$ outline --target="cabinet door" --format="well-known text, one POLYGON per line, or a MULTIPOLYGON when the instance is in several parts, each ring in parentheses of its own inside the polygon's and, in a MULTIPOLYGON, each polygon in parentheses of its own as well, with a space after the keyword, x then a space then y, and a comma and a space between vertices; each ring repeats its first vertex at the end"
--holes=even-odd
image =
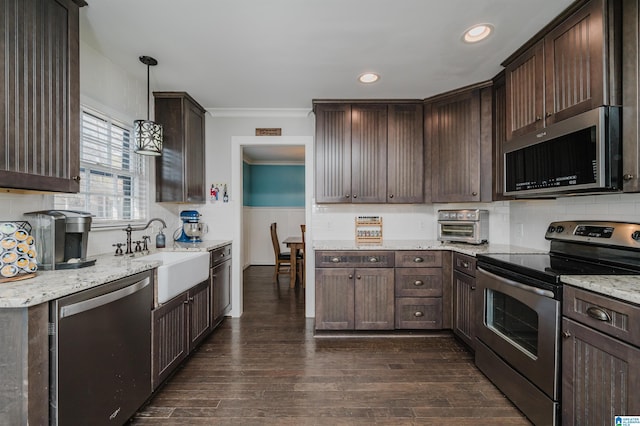
POLYGON ((508 141, 514 137, 526 134, 544 127, 544 56, 544 43, 541 41, 534 45, 520 56, 513 62, 507 65, 505 69, 506 87, 506 136, 508 141))
POLYGON ((387 105, 370 104, 352 105, 352 132, 351 136, 352 162, 351 179, 352 195, 351 199, 352 203, 382 203, 386 202, 387 186, 387 105))
POLYGON ((604 96, 605 77, 609 77, 605 71, 606 64, 603 52, 609 47, 604 39, 603 0, 592 0, 556 27, 545 38, 545 119, 546 125, 556 122, 608 103, 604 96))
POLYGON ((211 321, 210 290, 210 284, 208 279, 189 290, 188 294, 189 310, 189 347, 190 351, 205 338, 210 330, 211 321))
POLYGON ((318 330, 354 330, 354 270, 350 268, 318 268, 315 273, 316 277, 316 316, 315 323, 318 330))
POLYGON ((394 268, 359 268, 355 270, 355 330, 390 330, 394 329, 394 268))
POLYGON ((204 155, 205 150, 204 129, 204 109, 192 98, 186 92, 154 92, 155 120, 163 126, 163 155, 156 158, 156 202, 204 202, 205 198, 204 155))
POLYGON ((507 200, 511 197, 504 196, 504 162, 503 147, 507 139, 507 109, 506 98, 507 100, 505 77, 504 73, 502 73, 494 79, 493 90, 493 145, 492 168, 493 172, 492 183, 492 201, 507 200))
POLYGON ((185 174, 185 180, 186 202, 193 203, 205 203, 205 116, 200 107, 187 99, 185 102, 185 154, 186 161, 185 174))
POLYGON ((387 175, 387 203, 424 203, 424 172, 423 109, 421 104, 388 104, 388 136, 387 140, 388 152, 387 175))
POLYGON ((454 281, 454 318, 453 331, 459 337, 471 348, 475 348, 474 314, 474 301, 476 285, 475 278, 459 272, 455 271, 453 275, 454 281))
POLYGON ((568 319, 563 318, 562 366, 562 413, 563 425, 584 425, 588 424, 599 425, 612 424, 615 415, 637 415, 640 410, 640 350, 568 319))
POLYGON ((316 202, 321 203, 351 203, 351 106, 347 104, 316 104, 314 108, 316 119, 316 136, 315 140, 316 158, 316 202))
POLYGON ((464 92, 441 101, 437 101, 430 105, 429 136, 431 140, 431 166, 432 202, 459 202, 480 201, 480 133, 481 129, 480 120, 480 95, 478 90, 464 92))
POLYGON ((229 260, 218 265, 211 270, 211 276, 212 312, 212 317, 213 325, 217 325, 222 320, 224 315, 228 312, 231 302, 230 293, 231 295, 231 261, 229 260))
POLYGON ((622 122, 623 160, 623 191, 628 192, 640 192, 640 52, 640 0, 624 1, 622 13, 622 103, 622 122))
POLYGON ((2 8, 2 30, 0 34, 0 104, 0 187, 67 192, 79 192, 79 145, 80 141, 79 78, 79 14, 77 4, 70 0, 24 0, 4 2, 2 8))
POLYGON ((152 346, 153 353, 152 360, 152 380, 154 389, 164 380, 165 380, 187 355, 189 351, 189 343, 187 333, 187 321, 188 297, 186 292, 152 311, 152 321, 153 325, 152 334, 153 339, 152 346))

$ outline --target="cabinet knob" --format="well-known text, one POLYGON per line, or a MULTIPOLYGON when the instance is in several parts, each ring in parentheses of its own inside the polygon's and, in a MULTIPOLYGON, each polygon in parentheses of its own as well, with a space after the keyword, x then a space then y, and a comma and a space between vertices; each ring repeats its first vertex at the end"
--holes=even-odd
POLYGON ((357 198, 357 195, 354 194, 353 197, 354 199, 357 198))
POLYGON ((535 121, 538 122, 536 121, 540 121, 542 120, 542 116, 539 115, 535 117, 535 121))
POLYGON ((361 276, 359 275, 358 274, 356 278, 359 280, 361 279, 361 276))
POLYGON ((463 268, 469 268, 469 263, 467 261, 463 261, 461 264, 463 268))
POLYGON ((550 117, 554 114, 551 112, 547 112, 545 115, 545 117, 549 118, 550 117))
POLYGON ((395 196, 392 194, 390 194, 389 197, 391 199, 395 196))
POLYGON ((597 307, 592 306, 587 309, 587 314, 592 318, 600 321, 607 322, 611 322, 611 318, 609 314, 605 310, 598 307, 597 307))
POLYGON ((424 262, 424 258, 420 257, 415 257, 413 260, 414 263, 420 263, 424 262))
POLYGON ((346 193, 345 198, 349 198, 350 196, 351 195, 347 194, 346 193))
POLYGON ((421 280, 417 280, 413 282, 414 286, 420 286, 424 285, 424 282, 421 280))
POLYGON ((624 174, 623 176, 623 180, 625 181, 629 181, 633 179, 634 179, 635 176, 632 174, 624 174))
POLYGON ((474 285, 470 286, 470 290, 474 291, 475 289, 476 291, 476 287, 477 286, 474 285))
POLYGON ((424 316, 423 312, 419 311, 418 311, 413 314, 414 316, 414 317, 418 318, 424 316))
POLYGON ((351 274, 349 274, 348 277, 349 279, 353 279, 353 275, 351 274))
POLYGON ((570 332, 568 331, 563 331, 562 334, 563 337, 566 338, 570 338, 572 336, 570 332))
POLYGON ((338 257, 333 257, 329 260, 333 263, 340 263, 340 258, 338 257))
POLYGON ((477 196, 478 194, 478 193, 474 191, 473 193, 472 191, 472 196, 477 196))
POLYGON ((74 181, 79 183, 81 179, 81 176, 73 176, 71 179, 74 181))
POLYGON ((371 263, 375 263, 379 262, 379 259, 376 257, 371 257, 367 260, 371 263))

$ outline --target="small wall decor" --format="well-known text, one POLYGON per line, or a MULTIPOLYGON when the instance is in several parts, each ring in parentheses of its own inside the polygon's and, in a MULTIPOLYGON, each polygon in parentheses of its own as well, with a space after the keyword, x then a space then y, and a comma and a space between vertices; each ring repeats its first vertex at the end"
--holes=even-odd
POLYGON ((281 128, 256 128, 255 133, 256 136, 281 136, 282 130, 281 128))
POLYGON ((210 202, 215 203, 219 201, 226 203, 230 202, 229 201, 229 192, 228 187, 229 187, 227 183, 212 183, 210 189, 210 202))

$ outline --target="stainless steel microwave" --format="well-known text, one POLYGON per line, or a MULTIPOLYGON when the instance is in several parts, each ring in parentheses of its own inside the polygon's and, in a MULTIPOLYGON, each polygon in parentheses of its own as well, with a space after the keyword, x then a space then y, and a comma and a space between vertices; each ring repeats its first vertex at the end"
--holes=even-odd
POLYGON ((504 195, 527 197, 556 196, 585 193, 597 193, 617 191, 621 190, 622 159, 620 107, 600 107, 551 125, 544 129, 507 142, 504 146, 504 195))

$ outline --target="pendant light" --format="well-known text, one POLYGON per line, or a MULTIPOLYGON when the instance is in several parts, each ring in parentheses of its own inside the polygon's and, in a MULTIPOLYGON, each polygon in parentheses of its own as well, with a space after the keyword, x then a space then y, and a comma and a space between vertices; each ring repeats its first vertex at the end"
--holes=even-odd
POLYGON ((161 125, 153 121, 149 120, 149 100, 150 96, 149 83, 149 67, 157 65, 157 60, 148 56, 140 56, 139 60, 147 66, 147 120, 134 120, 134 130, 135 152, 142 155, 158 156, 162 155, 162 149, 163 129, 161 125))

